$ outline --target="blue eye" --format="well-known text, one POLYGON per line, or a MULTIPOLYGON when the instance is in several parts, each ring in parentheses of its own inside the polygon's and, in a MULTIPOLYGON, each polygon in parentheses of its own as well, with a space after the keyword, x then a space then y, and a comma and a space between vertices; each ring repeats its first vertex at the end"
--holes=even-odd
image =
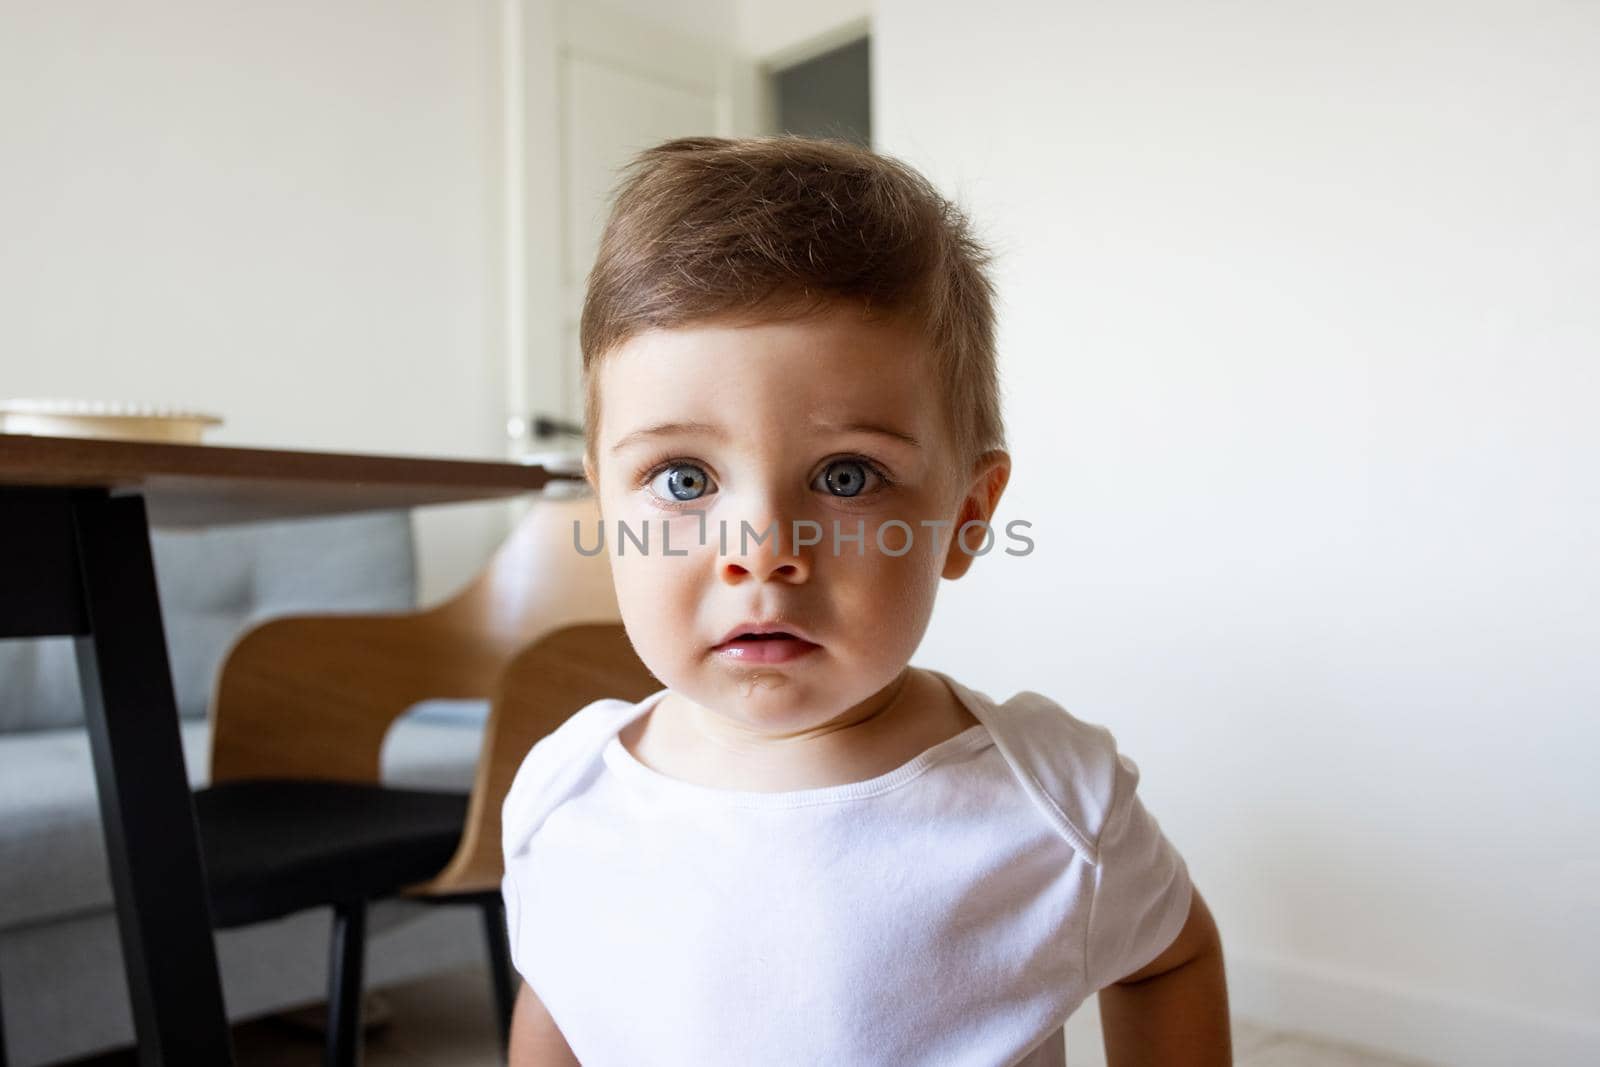
POLYGON ((865 486, 869 470, 866 464, 855 460, 838 460, 829 464, 822 474, 822 478, 830 492, 842 497, 853 497, 861 493, 865 486))
POLYGON ((664 500, 682 502, 697 499, 709 490, 710 484, 709 476, 698 465, 687 463, 675 463, 666 467, 656 474, 650 484, 651 491, 664 500), (664 481, 664 486, 657 488, 664 481))

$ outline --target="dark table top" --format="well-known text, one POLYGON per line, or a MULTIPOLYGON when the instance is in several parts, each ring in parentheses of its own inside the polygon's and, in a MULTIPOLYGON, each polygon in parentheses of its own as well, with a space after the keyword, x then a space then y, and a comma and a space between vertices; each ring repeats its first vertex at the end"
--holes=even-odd
POLYGON ((105 488, 115 495, 139 493, 144 496, 152 526, 206 526, 506 498, 536 491, 552 480, 572 480, 575 476, 515 463, 364 454, 314 452, 84 438, 64 438, 0 433, 0 486, 105 488))

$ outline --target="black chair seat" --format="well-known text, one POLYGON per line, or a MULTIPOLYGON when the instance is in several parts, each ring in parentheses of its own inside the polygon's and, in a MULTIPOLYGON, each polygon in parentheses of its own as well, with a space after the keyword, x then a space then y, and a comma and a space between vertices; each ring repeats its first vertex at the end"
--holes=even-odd
POLYGON ((311 907, 383 898, 438 874, 452 858, 463 832, 469 799, 467 794, 398 789, 368 784, 291 780, 234 781, 195 791, 194 800, 215 925, 220 928, 265 921, 311 907))

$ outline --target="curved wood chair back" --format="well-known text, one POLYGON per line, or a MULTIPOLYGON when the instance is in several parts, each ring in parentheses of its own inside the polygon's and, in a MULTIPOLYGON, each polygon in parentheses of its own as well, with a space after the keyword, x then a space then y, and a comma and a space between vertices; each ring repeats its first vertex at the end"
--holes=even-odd
POLYGON ((436 879, 410 890, 417 894, 448 895, 497 889, 502 878, 501 809, 519 765, 532 746, 585 706, 604 697, 636 702, 663 688, 636 655, 620 623, 568 626, 545 636, 514 658, 502 676, 486 728, 484 747, 469 806, 465 833, 453 859, 436 879))
POLYGON ((483 571, 459 593, 431 609, 394 614, 298 616, 270 620, 244 634, 226 656, 212 699, 211 782, 273 777, 378 782, 381 744, 392 722, 408 708, 427 699, 481 699, 494 697, 503 672, 516 654, 543 635, 576 623, 617 622, 619 616, 606 552, 585 558, 574 547, 573 521, 588 525, 599 517, 593 497, 537 497, 483 571))

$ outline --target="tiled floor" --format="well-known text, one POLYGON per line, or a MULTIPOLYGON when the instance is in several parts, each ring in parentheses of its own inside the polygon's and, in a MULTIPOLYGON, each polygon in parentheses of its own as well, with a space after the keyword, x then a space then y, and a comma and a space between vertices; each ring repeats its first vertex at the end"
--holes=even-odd
MULTIPOLYGON (((494 1030, 491 1000, 487 978, 478 971, 463 971, 386 989, 379 994, 388 1009, 389 1021, 369 1032, 364 1055, 364 1067, 497 1067, 504 1062, 494 1030)), ((1397 1060, 1351 1047, 1279 1033, 1236 1019, 1232 1025, 1236 1067, 1419 1067, 1415 1061, 1397 1060)), ((271 1019, 240 1025, 234 1032, 237 1067, 319 1067, 321 1039, 283 1020, 271 1019)), ((1076 1016, 1067 1033, 1071 1067, 1104 1067, 1095 1020, 1076 1016)), ((73 1067, 132 1067, 137 1062, 130 1052, 81 1061, 73 1067)), ((1084 1011, 1094 1013, 1092 1001, 1084 1011)))

